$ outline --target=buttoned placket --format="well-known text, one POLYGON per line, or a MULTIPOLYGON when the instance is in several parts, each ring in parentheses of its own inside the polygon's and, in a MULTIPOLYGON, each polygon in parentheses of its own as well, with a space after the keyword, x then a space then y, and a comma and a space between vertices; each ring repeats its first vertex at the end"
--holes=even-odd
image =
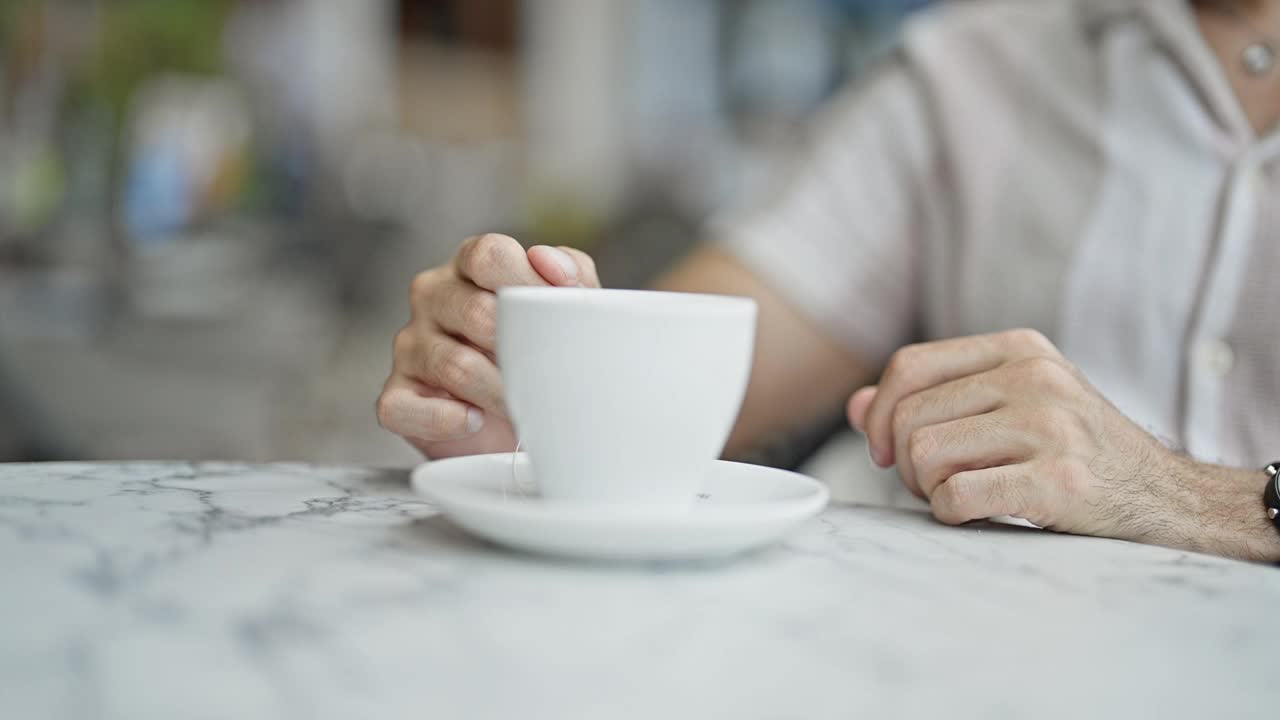
POLYGON ((1199 311, 1187 336, 1183 410, 1180 422, 1186 449, 1191 455, 1212 460, 1215 452, 1226 444, 1222 438, 1225 396, 1235 365, 1235 350, 1230 336, 1256 233, 1260 232, 1265 199, 1269 184, 1267 174, 1280 152, 1280 136, 1273 135, 1264 141, 1251 143, 1231 167, 1225 189, 1215 243, 1198 298, 1199 311))
POLYGON ((1207 111, 1222 134, 1217 138, 1226 170, 1214 239, 1196 297, 1197 310, 1185 336, 1181 393, 1178 422, 1185 451, 1198 458, 1216 460, 1220 451, 1230 443, 1223 443, 1224 397, 1237 363, 1230 334, 1256 233, 1260 232, 1267 182, 1266 173, 1280 151, 1280 134, 1274 133, 1259 141, 1216 56, 1203 39, 1187 5, 1163 0, 1135 0, 1136 5, 1149 18, 1155 31, 1205 101, 1207 111))

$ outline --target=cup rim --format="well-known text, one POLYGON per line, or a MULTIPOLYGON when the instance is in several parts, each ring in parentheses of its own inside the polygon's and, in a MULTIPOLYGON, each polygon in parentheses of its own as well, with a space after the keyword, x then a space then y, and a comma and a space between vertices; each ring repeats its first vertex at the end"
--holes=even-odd
POLYGON ((757 307, 754 299, 742 296, 649 290, 584 288, 540 287, 519 286, 502 288, 497 291, 499 301, 526 304, 601 308, 620 307, 635 310, 685 312, 689 311, 736 312, 753 311, 757 307))

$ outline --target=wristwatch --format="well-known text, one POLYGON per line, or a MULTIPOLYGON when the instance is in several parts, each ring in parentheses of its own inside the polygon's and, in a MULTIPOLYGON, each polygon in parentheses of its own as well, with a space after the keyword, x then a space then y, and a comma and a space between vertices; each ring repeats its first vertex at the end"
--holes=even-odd
POLYGON ((1268 516, 1280 531, 1280 461, 1269 464, 1264 470, 1268 478, 1263 498, 1264 506, 1266 507, 1268 516))

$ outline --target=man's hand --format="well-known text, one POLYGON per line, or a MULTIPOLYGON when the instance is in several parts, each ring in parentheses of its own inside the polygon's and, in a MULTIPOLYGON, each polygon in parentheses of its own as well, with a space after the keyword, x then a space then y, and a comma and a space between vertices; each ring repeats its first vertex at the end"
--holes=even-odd
POLYGON ((411 320, 395 337, 393 345, 393 368, 377 402, 377 417, 381 426, 404 437, 431 458, 513 450, 515 441, 504 404, 500 376, 495 363, 496 323, 496 290, 506 286, 600 286, 593 261, 588 255, 572 248, 533 247, 526 252, 514 238, 494 233, 466 239, 450 264, 422 272, 412 282, 409 297, 411 320))
POLYGON ((1169 450, 1116 409, 1038 331, 1020 330, 907 346, 893 356, 878 386, 862 388, 848 402, 851 422, 867 435, 874 461, 885 468, 896 464, 906 487, 929 501, 934 516, 951 525, 1003 515, 1023 518, 1045 528, 1073 533, 1105 536, 1260 559, 1272 558, 1280 546, 1274 529, 1267 527, 1260 510, 1261 474, 1200 465, 1169 450))

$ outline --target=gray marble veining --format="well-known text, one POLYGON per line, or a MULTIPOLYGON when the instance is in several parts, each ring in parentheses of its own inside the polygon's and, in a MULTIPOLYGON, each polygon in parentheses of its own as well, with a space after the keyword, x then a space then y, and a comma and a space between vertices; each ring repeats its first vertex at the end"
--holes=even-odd
POLYGON ((179 464, 0 465, 0 718, 616 718, 667 717, 748 718, 1280 717, 1280 570, 1151 547, 992 525, 945 529, 918 512, 835 506, 779 546, 732 562, 707 565, 609 566, 556 561, 511 554, 467 538, 409 491, 405 472, 295 465, 179 464))

